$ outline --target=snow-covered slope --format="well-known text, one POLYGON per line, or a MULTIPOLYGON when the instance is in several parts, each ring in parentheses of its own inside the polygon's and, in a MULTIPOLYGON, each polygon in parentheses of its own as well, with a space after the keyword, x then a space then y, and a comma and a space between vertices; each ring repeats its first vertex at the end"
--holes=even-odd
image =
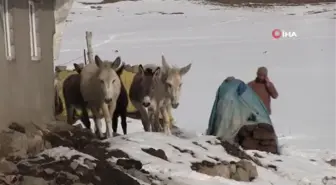
MULTIPOLYGON (((230 164, 228 163, 237 162, 241 159, 228 154, 223 144, 212 136, 203 136, 187 138, 181 138, 173 136, 167 136, 161 133, 145 133, 135 133, 124 136, 120 136, 103 141, 108 143, 105 147, 106 152, 101 152, 102 146, 99 144, 94 144, 97 149, 85 153, 87 146, 80 152, 66 147, 59 147, 47 150, 42 153, 59 161, 62 157, 87 167, 90 163, 84 162, 88 160, 94 162, 93 166, 99 169, 97 159, 104 163, 102 160, 123 166, 130 166, 130 164, 122 163, 117 160, 132 160, 136 165, 138 160, 142 165, 141 169, 156 179, 151 182, 160 185, 166 184, 173 185, 203 185, 207 184, 216 185, 241 185, 246 184, 267 185, 271 184, 276 185, 319 185, 323 184, 322 180, 331 177, 335 175, 335 168, 325 162, 328 156, 313 156, 294 152, 289 149, 285 149, 287 154, 281 156, 269 154, 257 151, 248 151, 249 155, 256 161, 261 161, 252 164, 257 166, 258 177, 251 182, 243 182, 216 176, 207 175, 191 168, 197 163, 230 164), (160 154, 153 152, 149 152, 148 149, 157 150, 161 150, 160 154), (105 153, 108 157, 104 159, 100 158, 101 153, 105 153), (91 156, 98 156, 96 158, 91 156)), ((141 178, 140 174, 133 173, 133 176, 140 181, 146 178, 141 178)), ((330 185, 336 183, 336 179, 325 181, 330 185)), ((329 158, 335 156, 330 155, 329 158)))
MULTIPOLYGON (((232 8, 195 4, 185 1, 146 0, 133 2, 121 2, 104 5, 85 5, 75 2, 72 12, 68 18, 69 22, 65 29, 60 58, 57 65, 70 65, 74 62, 83 63, 82 53, 85 46, 85 31, 93 31, 94 52, 104 58, 113 58, 120 55, 124 61, 130 64, 147 63, 160 63, 160 57, 163 52, 168 62, 180 66, 193 62, 191 70, 184 78, 180 107, 174 112, 178 126, 192 132, 203 133, 206 127, 217 87, 228 76, 235 76, 245 81, 251 81, 255 76, 256 67, 265 66, 269 68, 270 78, 276 86, 281 96, 272 102, 273 113, 271 117, 278 135, 283 154, 281 157, 259 152, 264 158, 258 159, 264 163, 271 163, 279 167, 277 172, 259 167, 260 177, 254 184, 321 184, 321 178, 335 174, 336 170, 324 161, 335 157, 335 61, 335 11, 333 4, 313 6, 279 7, 268 9, 232 8), (276 28, 296 32, 299 37, 274 40, 271 33, 276 28), (327 10, 321 13, 310 13, 322 10, 327 10), (102 6, 97 9, 90 6, 102 6)), ((168 170, 177 182, 207 184, 240 184, 233 181, 215 177, 204 176, 182 166, 194 159, 188 158, 187 154, 178 157, 176 150, 167 144, 168 141, 198 151, 200 160, 210 153, 229 160, 235 159, 224 153, 218 153, 219 148, 203 142, 209 137, 193 138, 209 147, 209 152, 190 144, 193 140, 184 140, 142 132, 142 124, 137 120, 129 119, 128 127, 130 135, 125 137, 132 141, 126 142, 121 136, 111 140, 113 147, 120 148, 134 157, 142 160, 145 168, 161 175, 168 170), (168 164, 138 151, 141 147, 146 145, 163 149, 173 162, 168 164), (178 164, 179 158, 183 160, 184 164, 178 164)))

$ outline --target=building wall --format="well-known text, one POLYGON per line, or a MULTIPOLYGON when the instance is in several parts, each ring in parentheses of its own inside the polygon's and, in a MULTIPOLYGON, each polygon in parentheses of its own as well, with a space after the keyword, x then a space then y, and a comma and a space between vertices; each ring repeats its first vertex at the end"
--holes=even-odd
POLYGON ((38 57, 32 58, 31 53, 29 10, 29 5, 28 0, 8 0, 9 8, 12 14, 13 34, 13 41, 15 49, 15 58, 9 60, 6 58, 3 29, 0 32, 0 88, 0 130, 8 126, 9 123, 16 122, 24 124, 33 122, 42 126, 44 123, 49 122, 54 119, 53 114, 53 102, 54 98, 53 81, 53 36, 55 28, 54 15, 54 7, 53 0, 39 0, 41 3, 35 3, 35 13, 37 21, 37 25, 36 29, 40 48, 38 57))
POLYGON ((60 47, 61 45, 64 28, 65 28, 67 23, 66 20, 69 14, 71 9, 74 2, 74 0, 59 0, 55 1, 55 13, 54 11, 55 20, 56 28, 55 26, 54 45, 54 61, 57 61, 59 57, 60 51, 60 47))

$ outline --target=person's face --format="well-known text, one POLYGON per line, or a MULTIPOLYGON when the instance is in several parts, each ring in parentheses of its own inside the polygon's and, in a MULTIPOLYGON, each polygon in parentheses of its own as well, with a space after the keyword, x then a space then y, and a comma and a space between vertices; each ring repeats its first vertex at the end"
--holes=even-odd
POLYGON ((257 79, 261 81, 265 81, 265 80, 267 76, 267 74, 261 71, 260 71, 258 72, 257 73, 257 79))

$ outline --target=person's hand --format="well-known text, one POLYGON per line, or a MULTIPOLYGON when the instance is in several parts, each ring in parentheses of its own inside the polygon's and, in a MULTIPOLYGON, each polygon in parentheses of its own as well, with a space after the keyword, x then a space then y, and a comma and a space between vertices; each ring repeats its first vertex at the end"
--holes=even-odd
POLYGON ((268 77, 266 75, 265 80, 265 84, 268 88, 269 87, 271 82, 270 81, 268 77))

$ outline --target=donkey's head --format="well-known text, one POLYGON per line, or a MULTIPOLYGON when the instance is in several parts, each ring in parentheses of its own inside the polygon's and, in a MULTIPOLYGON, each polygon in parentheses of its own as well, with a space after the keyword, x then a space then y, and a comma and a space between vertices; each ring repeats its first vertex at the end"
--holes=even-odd
POLYGON ((172 108, 176 109, 179 105, 179 100, 181 91, 182 83, 182 76, 184 76, 190 69, 192 64, 191 63, 184 67, 180 68, 173 66, 171 67, 166 61, 165 57, 162 54, 162 64, 163 80, 166 91, 170 97, 172 108))
POLYGON ((95 63, 99 69, 97 76, 98 81, 99 80, 104 98, 105 103, 110 103, 116 95, 120 93, 120 89, 121 83, 118 75, 116 71, 120 70, 120 65, 121 61, 120 57, 117 57, 114 62, 102 61, 99 56, 95 55, 95 63))
POLYGON ((144 67, 140 64, 138 67, 138 73, 142 74, 141 75, 141 81, 140 83, 142 87, 141 90, 143 92, 139 92, 142 96, 143 97, 142 104, 145 107, 149 107, 151 103, 151 100, 152 94, 154 90, 155 82, 158 78, 160 74, 161 68, 159 67, 154 68, 156 69, 148 68, 142 68, 144 67))

